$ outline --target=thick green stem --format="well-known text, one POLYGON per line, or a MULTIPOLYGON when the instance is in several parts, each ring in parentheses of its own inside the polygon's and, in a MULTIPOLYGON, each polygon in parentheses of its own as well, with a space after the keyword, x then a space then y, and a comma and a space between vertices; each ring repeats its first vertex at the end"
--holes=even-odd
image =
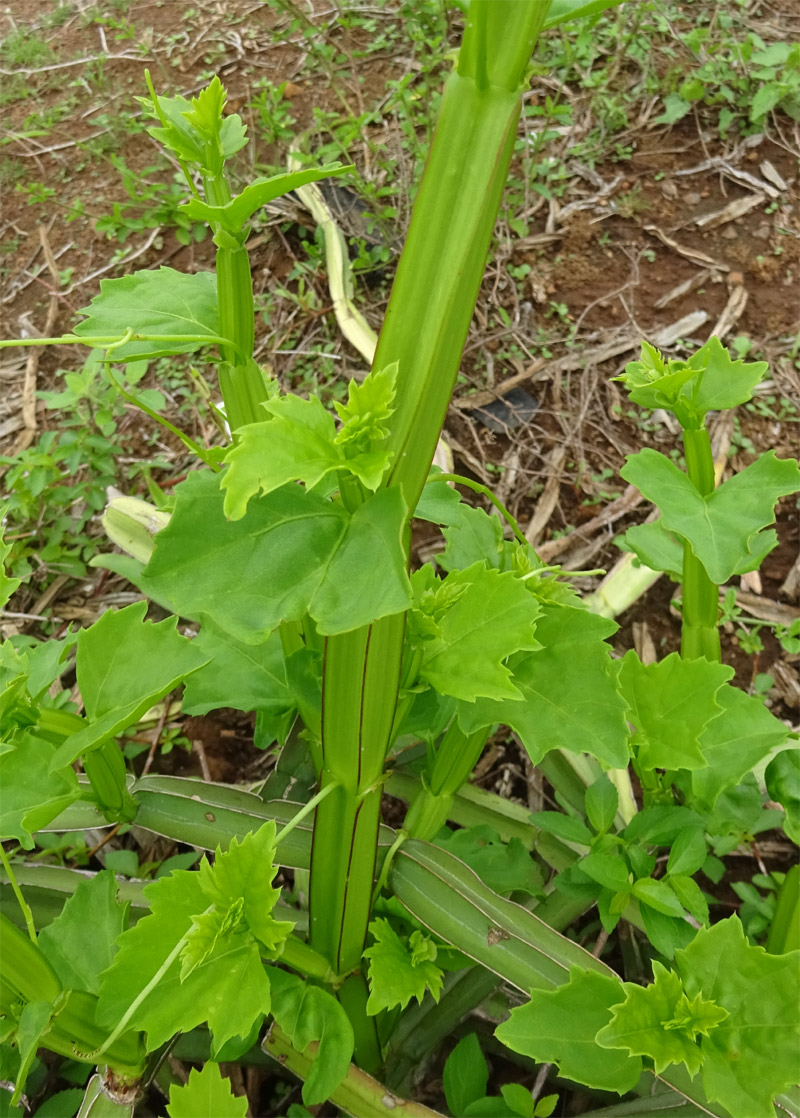
MULTIPOLYGON (((215 241, 218 245, 216 263, 219 334, 231 342, 220 346, 221 362, 219 369, 219 380, 230 431, 266 418, 259 404, 268 396, 263 377, 252 356, 254 347, 254 305, 249 257, 246 247, 224 230, 215 226, 215 241)), ((204 181, 206 197, 211 205, 222 206, 231 200, 231 191, 222 171, 217 176, 207 176, 204 181)))
POLYGON ((454 795, 467 780, 479 758, 486 742, 489 730, 484 728, 470 735, 465 734, 455 719, 446 732, 437 748, 436 758, 421 791, 412 804, 404 825, 410 837, 431 841, 448 819, 454 795))
MULTIPOLYGON (((521 89, 535 40, 546 16, 550 0, 520 0, 512 5, 472 0, 458 70, 448 80, 428 165, 419 193, 374 361, 377 370, 399 361, 397 404, 388 443, 395 457, 384 483, 401 487, 412 510, 426 479, 455 380, 512 154, 521 104, 521 89)), ((375 865, 383 762, 390 744, 402 665, 404 617, 400 615, 379 621, 362 630, 327 639, 323 670, 321 787, 336 779, 342 786, 317 808, 311 864, 310 899, 310 942, 340 974, 359 969, 369 917, 375 865)))
MULTIPOLYGON (((685 658, 705 657, 709 661, 720 662, 721 656, 718 622, 718 586, 712 582, 700 560, 695 556, 688 542, 684 542, 681 656, 685 658)), ((714 491, 715 485, 714 465, 709 436, 705 428, 694 429, 685 428, 683 434, 688 476, 700 494, 706 496, 714 491)))

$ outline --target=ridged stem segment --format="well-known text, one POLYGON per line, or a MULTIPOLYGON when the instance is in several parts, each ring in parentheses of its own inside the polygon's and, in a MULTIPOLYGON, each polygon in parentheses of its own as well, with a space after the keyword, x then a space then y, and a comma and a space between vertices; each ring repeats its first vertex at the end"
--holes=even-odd
MULTIPOLYGON (((398 361, 397 403, 388 440, 395 457, 383 483, 401 487, 409 510, 413 509, 426 479, 457 374, 463 346, 479 288, 515 140, 523 84, 531 53, 549 7, 549 0, 471 0, 457 71, 449 77, 426 171, 421 184, 374 361, 376 370, 398 361)), ((403 615, 384 619, 358 632, 327 638, 323 672, 322 785, 335 778, 342 786, 319 806, 316 814, 310 880, 310 936, 312 946, 326 956, 339 973, 358 970, 367 930, 377 845, 381 773, 390 740, 399 687, 404 628, 403 615)))
MULTIPOLYGON (((711 581, 703 565, 695 555, 688 541, 684 543, 683 572, 682 636, 681 655, 685 658, 705 657, 709 661, 718 662, 722 659, 718 626, 718 586, 711 581)), ((688 476, 700 494, 707 497, 715 488, 714 464, 708 431, 702 428, 684 428, 683 437, 688 476)))

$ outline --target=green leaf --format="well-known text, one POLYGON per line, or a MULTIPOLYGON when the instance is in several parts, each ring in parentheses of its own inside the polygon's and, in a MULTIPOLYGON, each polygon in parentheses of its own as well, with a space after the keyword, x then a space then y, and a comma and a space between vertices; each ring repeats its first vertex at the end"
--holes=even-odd
POLYGON ((435 844, 448 850, 476 872, 481 880, 497 893, 504 894, 514 891, 521 891, 533 896, 543 896, 543 878, 540 868, 518 838, 513 838, 507 843, 502 842, 498 833, 489 826, 483 824, 452 831, 445 829, 436 836, 435 844))
POLYGON ((383 490, 371 497, 351 516, 340 506, 291 484, 251 503, 246 519, 230 523, 224 519, 218 480, 209 470, 192 473, 177 489, 177 504, 169 525, 157 535, 154 555, 145 571, 146 585, 164 593, 182 613, 191 616, 208 615, 216 625, 245 643, 260 644, 281 621, 302 619, 309 612, 323 635, 349 631, 388 615, 401 612, 411 604, 401 535, 406 515, 398 489, 383 490), (236 571, 236 594, 231 594, 231 571, 236 571))
POLYGON ((273 415, 273 419, 239 428, 237 444, 225 456, 228 467, 222 476, 221 487, 225 493, 224 513, 229 520, 239 520, 245 513, 249 501, 258 491, 267 494, 291 481, 302 480, 308 488, 313 487, 327 474, 344 466, 343 455, 334 445, 335 421, 316 395, 306 399, 294 395, 283 395, 263 404, 273 415))
POLYGON ((80 313, 87 315, 86 319, 75 327, 73 332, 88 344, 104 348, 108 343, 94 340, 122 335, 131 327, 136 333, 157 335, 168 339, 161 341, 131 341, 113 351, 113 361, 127 362, 155 354, 164 355, 194 352, 205 344, 209 344, 219 335, 216 276, 208 271, 187 274, 165 267, 156 270, 143 270, 118 279, 101 279, 100 292, 80 313), (200 336, 201 340, 193 342, 169 339, 189 335, 200 336))
POLYGON ((176 633, 177 617, 170 617, 159 623, 145 622, 147 602, 140 602, 120 610, 107 610, 94 625, 80 632, 77 643, 77 680, 90 724, 67 739, 56 754, 51 764, 52 769, 71 763, 79 756, 99 746, 133 724, 180 682, 207 661, 207 657, 186 638, 176 633))
POLYGON ((28 1074, 36 1056, 37 1050, 46 1043, 45 1038, 53 1017, 54 1008, 51 1003, 44 1001, 29 1001, 24 1004, 19 1014, 16 1030, 15 1042, 19 1052, 20 1064, 15 1086, 17 1092, 23 1092, 28 1074))
POLYGON ((459 1041, 448 1057, 443 1070, 443 1087, 448 1108, 454 1116, 463 1114, 467 1106, 485 1095, 488 1079, 488 1068, 476 1034, 470 1033, 459 1041))
MULTIPOLYGON (((84 1090, 80 1088, 67 1088, 49 1096, 36 1110, 36 1118, 62 1118, 66 1115, 79 1114, 79 1109, 84 1098, 84 1090)), ((4 1114, 0 1107, 0 1115, 4 1114)))
POLYGON ((650 907, 663 915, 680 918, 684 915, 682 906, 666 882, 650 878, 641 878, 634 883, 632 891, 634 895, 641 903, 650 907))
POLYGON ((698 1038, 708 1036, 728 1015, 728 1011, 697 993, 691 1000, 685 992, 680 977, 654 960, 653 966, 654 982, 645 989, 633 983, 625 983, 626 1000, 614 1008, 611 1021, 597 1033, 597 1043, 608 1049, 624 1049, 633 1056, 647 1056, 653 1059, 656 1073, 661 1074, 669 1064, 684 1063, 693 1078, 703 1064, 698 1038))
POLYGON ((276 395, 261 404, 274 418, 263 423, 250 424, 240 429, 238 442, 225 458, 229 466, 222 477, 221 488, 226 492, 224 511, 228 519, 237 520, 244 515, 249 501, 257 492, 267 494, 292 481, 301 480, 310 490, 329 474, 344 471, 358 478, 368 490, 376 490, 391 460, 385 445, 388 430, 385 423, 393 412, 396 364, 378 372, 372 372, 361 385, 351 380, 347 405, 336 404, 343 425, 337 434, 334 419, 317 397, 304 398, 294 395, 276 395))
POLYGON ((749 695, 731 685, 721 688, 715 698, 722 708, 722 713, 712 720, 700 735, 699 743, 707 765, 692 774, 692 791, 699 798, 712 807, 722 791, 737 784, 776 747, 783 745, 792 734, 788 727, 767 709, 758 697, 749 695))
POLYGON ((501 1085, 501 1095, 512 1115, 517 1115, 521 1118, 532 1118, 534 1111, 534 1101, 530 1090, 517 1083, 501 1085))
MULTIPOLYGON (((489 516, 483 509, 475 508, 460 502, 449 515, 449 521, 443 532, 446 545, 444 552, 436 556, 437 563, 446 571, 454 571, 464 569, 482 560, 492 569, 500 569, 504 547, 502 523, 496 516, 489 516)), ((429 484, 425 490, 433 487, 429 484)))
MULTIPOLYGON (((11 597, 22 583, 22 579, 9 577, 6 573, 5 566, 5 561, 12 549, 11 545, 4 542, 2 535, 2 525, 0 520, 0 608, 4 608, 11 597)), ((0 508, 0 517, 5 515, 5 508, 0 508)))
POLYGON ((257 210, 269 204, 276 198, 307 184, 343 174, 353 169, 352 165, 344 165, 338 162, 332 162, 316 168, 309 168, 293 172, 286 172, 267 177, 257 178, 226 204, 221 206, 210 205, 194 197, 180 208, 190 219, 220 225, 234 235, 243 232, 245 224, 257 210))
POLYGON ((599 835, 609 830, 613 823, 618 809, 618 791, 606 774, 603 774, 587 788, 585 796, 585 808, 588 821, 599 835))
POLYGON ((167 1112, 170 1118, 232 1118, 245 1118, 248 1108, 248 1101, 246 1097, 237 1097, 233 1095, 229 1079, 222 1076, 218 1064, 208 1061, 199 1072, 195 1067, 190 1072, 187 1084, 180 1086, 171 1083, 167 1112))
POLYGON ((614 893, 629 893, 632 887, 628 867, 624 859, 619 855, 596 853, 590 853, 582 858, 578 864, 580 870, 605 888, 610 890, 614 893))
POLYGON ((97 1019, 114 1026, 160 970, 182 940, 184 961, 175 958, 137 1008, 131 1020, 132 1027, 147 1031, 149 1051, 157 1047, 179 1031, 187 1031, 206 1020, 213 1035, 212 1056, 231 1038, 246 1035, 260 1016, 270 1011, 270 984, 261 960, 258 940, 269 953, 276 952, 292 925, 277 921, 270 915, 279 891, 272 889, 275 824, 271 821, 238 844, 235 840, 224 855, 218 848, 213 869, 205 860, 198 873, 178 870, 144 888, 152 912, 121 936, 119 953, 103 977, 97 1019), (197 920, 201 916, 215 914, 216 922, 197 920))
POLYGON ((509 1048, 541 1063, 556 1063, 562 1076, 596 1089, 625 1093, 637 1083, 642 1069, 641 1059, 621 1052, 600 1049, 595 1039, 598 1031, 609 1022, 612 1008, 624 999, 624 986, 617 978, 571 966, 569 983, 550 991, 533 990, 529 1003, 511 1010, 510 1018, 495 1030, 496 1037, 509 1048))
POLYGON ((680 831, 672 845, 667 864, 667 874, 690 875, 695 873, 704 865, 707 855, 707 848, 703 830, 699 827, 690 827, 680 831))
POLYGON ((541 608, 519 579, 509 572, 505 574, 486 568, 481 561, 464 570, 451 573, 442 585, 451 594, 449 606, 438 619, 438 634, 424 644, 420 676, 439 692, 469 702, 481 697, 517 699, 521 697, 503 660, 519 650, 536 647, 535 624, 541 608))
POLYGON ((567 21, 590 16, 600 13, 622 2, 622 0, 552 0, 548 12, 547 18, 544 24, 544 29, 549 29, 567 21))
POLYGON ((273 992, 272 1012, 276 1021, 298 1051, 303 1052, 312 1042, 318 1042, 319 1047, 302 1089, 303 1102, 308 1106, 323 1103, 340 1084, 348 1073, 354 1046, 354 1033, 345 1010, 333 996, 321 988, 308 985, 296 976, 270 967, 269 971, 273 992))
POLYGON ((710 1102, 720 1102, 731 1114, 745 1114, 750 1118, 774 1118, 773 1097, 800 1080, 800 1021, 796 1010, 800 1000, 800 952, 794 951, 775 956, 749 944, 737 916, 698 932, 687 948, 676 952, 676 966, 689 999, 699 994, 728 1012, 726 1019, 701 1040, 703 1090, 710 1102))
POLYGON ((246 128, 238 114, 222 115, 228 95, 216 75, 206 88, 190 101, 181 96, 157 97, 157 104, 148 98, 138 98, 146 113, 160 122, 163 127, 147 129, 153 137, 182 161, 198 164, 201 169, 211 176, 217 176, 222 172, 224 161, 246 145, 246 128))
MULTIPOLYGON (((430 476, 423 489, 414 512, 414 517, 440 525, 454 525, 460 523, 463 504, 459 493, 448 481, 438 480, 437 475, 442 472, 437 467, 432 467, 430 476)), ((469 566, 479 556, 475 556, 464 564, 457 564, 457 566, 469 566)))
POLYGON ((76 775, 69 763, 53 767, 54 758, 59 748, 30 731, 21 735, 9 749, 0 755, 0 781, 3 791, 0 797, 0 840, 17 839, 26 850, 33 849, 33 833, 46 826, 81 795, 76 775))
POLYGON ((708 904, 700 887, 693 877, 681 874, 672 874, 666 882, 673 891, 681 904, 700 924, 707 925, 709 921, 709 913, 708 904))
POLYGON ((637 729, 630 742, 638 752, 638 763, 645 769, 699 769, 707 763, 699 742, 701 732, 722 709, 716 697, 723 684, 733 676, 733 668, 701 659, 687 660, 674 653, 657 663, 644 665, 634 651, 630 650, 622 660, 618 675, 620 690, 629 706, 628 718, 637 729))
POLYGON ((647 342, 642 341, 640 360, 626 364, 624 373, 614 379, 623 382, 632 401, 643 407, 672 409, 673 404, 677 401, 685 384, 697 376, 697 372, 685 362, 673 361, 665 362, 661 352, 647 342))
POLYGON ((73 632, 59 640, 53 638, 39 642, 26 648, 26 655, 28 663, 28 674, 27 687, 33 702, 40 702, 49 688, 70 666, 69 654, 77 642, 78 632, 73 632))
POLYGON ((702 816, 687 807, 659 805, 651 805, 636 813, 633 819, 621 833, 627 843, 632 843, 638 841, 667 846, 672 844, 680 831, 686 827, 700 827, 704 821, 702 816))
POLYGON ((693 927, 683 919, 667 915, 647 905, 642 905, 640 911, 646 935, 654 950, 671 961, 677 948, 684 947, 695 935, 693 927))
POLYGON ((594 840, 594 836, 581 819, 559 812, 542 811, 529 814, 535 826, 568 842, 586 846, 591 846, 594 840))
POLYGON ((65 988, 83 990, 97 994, 100 988, 100 974, 112 964, 117 949, 116 940, 126 928, 129 903, 117 901, 117 887, 114 874, 105 869, 90 878, 79 881, 74 893, 67 900, 60 914, 39 932, 39 947, 53 967, 65 988))
POLYGON ((218 851, 213 867, 206 859, 200 864, 199 875, 204 892, 219 911, 228 911, 233 904, 241 903, 241 920, 271 956, 280 951, 293 926, 290 922, 276 921, 271 914, 280 897, 280 889, 272 887, 272 882, 277 872, 275 861, 276 823, 270 819, 257 832, 247 834, 240 842, 234 838, 225 854, 218 851))
POLYGON ((661 509, 664 528, 687 539, 713 582, 722 585, 734 574, 741 561, 751 554, 750 544, 761 529, 773 522, 775 504, 779 497, 795 492, 800 484, 800 471, 795 460, 778 460, 772 450, 726 481, 709 495, 702 497, 687 476, 665 456, 648 447, 628 459, 620 474, 661 509))
MULTIPOLYGON (((388 420, 393 416, 398 366, 396 361, 381 370, 372 370, 362 383, 351 380, 348 387, 347 403, 333 402, 342 423, 335 442, 343 448, 352 469, 352 461, 360 456, 373 452, 385 441, 389 434, 388 420)), ((363 481, 368 488, 375 489, 379 482, 379 477, 373 484, 363 481)))
POLYGON ((689 358, 689 366, 696 371, 696 382, 684 388, 683 395, 691 398, 692 409, 699 417, 710 411, 724 411, 748 402, 752 397, 755 386, 761 382, 768 370, 768 362, 746 362, 742 360, 732 360, 729 352, 721 343, 718 337, 713 336, 689 358))
POLYGON ((207 620, 192 645, 207 658, 207 663, 187 678, 182 703, 183 712, 192 715, 204 714, 219 707, 230 707, 247 712, 258 710, 279 721, 285 715, 290 717, 295 705, 287 684, 282 645, 279 634, 274 632, 262 645, 245 644, 207 620))
POLYGON ((537 764, 550 749, 563 748, 578 753, 587 751, 611 767, 625 767, 629 762, 628 735, 624 715, 625 705, 609 672, 610 650, 604 639, 616 630, 615 623, 580 608, 557 604, 546 604, 537 622, 536 637, 542 648, 512 659, 513 684, 523 696, 524 702, 498 702, 482 699, 472 707, 460 706, 459 721, 466 732, 497 723, 508 725, 518 733, 533 763, 537 764))
POLYGON ((683 569, 683 545, 678 538, 664 529, 661 519, 659 519, 653 522, 631 527, 618 541, 619 546, 624 550, 632 551, 641 564, 657 571, 663 571, 681 580, 683 569))
POLYGON ((768 793, 771 798, 781 804, 785 812, 784 829, 789 838, 794 842, 800 844, 800 753, 795 749, 781 751, 771 760, 765 771, 765 780, 768 793))
POLYGON ((378 918, 370 923, 369 930, 375 941, 363 954, 369 961, 369 975, 370 993, 367 1005, 367 1013, 373 1014, 398 1006, 405 1008, 411 998, 415 996, 420 1004, 426 991, 430 990, 434 1001, 438 1001, 443 981, 443 972, 430 958, 430 948, 434 943, 418 931, 413 932, 407 946, 385 918, 378 918), (420 950, 423 946, 428 947, 426 951, 420 950))
POLYGON ((750 122, 754 123, 762 118, 776 106, 782 98, 784 92, 777 83, 766 83, 759 86, 756 90, 751 103, 749 118, 750 122))

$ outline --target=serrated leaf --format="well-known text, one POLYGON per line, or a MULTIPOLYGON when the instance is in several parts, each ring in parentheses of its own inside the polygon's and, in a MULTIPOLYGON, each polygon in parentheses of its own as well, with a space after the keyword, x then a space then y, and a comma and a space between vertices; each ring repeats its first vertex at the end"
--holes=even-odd
POLYGON ((800 1080, 800 1021, 796 1010, 800 1000, 800 951, 775 956, 749 944, 737 917, 731 917, 707 929, 701 929, 686 948, 676 952, 676 968, 689 998, 699 995, 728 1011, 728 1017, 701 1040, 703 1089, 709 1101, 721 1103, 732 1114, 747 1114, 749 1118, 774 1118, 773 1097, 800 1080))
POLYGON ((258 492, 267 494, 292 481, 301 480, 310 489, 328 474, 343 466, 343 453, 334 445, 335 421, 316 395, 307 399, 294 395, 282 395, 265 404, 273 416, 271 420, 247 425, 239 430, 237 443, 226 455, 227 468, 222 476, 221 487, 225 494, 224 513, 229 520, 239 520, 245 513, 249 501, 258 492))
POLYGON ((77 678, 89 724, 68 738, 56 753, 51 764, 52 769, 71 763, 84 753, 99 746, 134 723, 180 682, 207 661, 207 657, 176 630, 177 617, 170 617, 159 623, 145 622, 147 602, 139 602, 120 610, 107 610, 95 624, 78 635, 76 664, 77 678))
POLYGON ((768 362, 748 362, 732 359, 729 352, 716 336, 712 336, 705 344, 690 357, 688 363, 691 368, 698 371, 696 382, 684 389, 683 395, 691 399, 692 408, 698 416, 711 411, 724 411, 748 402, 752 397, 755 386, 761 382, 768 370, 768 362))
POLYGON ((258 710, 279 721, 285 715, 290 715, 295 705, 287 683, 282 644, 278 633, 272 633, 262 645, 246 644, 221 630, 210 621, 206 621, 193 643, 195 648, 207 658, 207 663, 187 678, 181 707, 186 714, 197 715, 222 707, 231 707, 246 712, 258 710))
POLYGON ((99 993, 101 973, 111 965, 117 949, 116 942, 119 935, 126 929, 129 904, 118 902, 116 880, 112 872, 104 870, 87 879, 81 880, 57 917, 39 932, 38 944, 66 988, 99 993))
MULTIPOLYGON (((230 1038, 247 1034, 255 1021, 270 1010, 270 987, 254 935, 246 929, 220 937, 212 953, 201 961, 182 982, 180 960, 176 958, 137 1008, 130 1022, 132 1027, 146 1031, 150 1052, 168 1040, 177 1032, 189 1030, 206 1021, 213 1035, 214 1053, 230 1038)), ((162 967, 179 942, 190 931, 194 917, 207 910, 210 904, 197 872, 177 870, 145 887, 144 894, 152 911, 121 936, 114 963, 103 975, 97 1014, 99 1021, 113 1028, 162 967)))
POLYGON ((0 753, 0 781, 3 790, 0 799, 0 840, 17 839, 26 851, 34 848, 33 833, 46 826, 81 795, 76 774, 69 763, 53 768, 53 763, 58 747, 30 732, 21 735, 7 751, 0 753))
POLYGON ((234 1096, 229 1079, 222 1076, 218 1064, 208 1061, 199 1072, 195 1067, 191 1070, 186 1084, 179 1086, 175 1084, 170 1085, 169 1101, 167 1112, 170 1118, 198 1118, 202 1116, 217 1118, 245 1118, 248 1108, 248 1098, 234 1096))
POLYGON ((734 574, 741 561, 750 555, 750 543, 759 531, 774 521, 774 508, 779 497, 795 492, 800 486, 800 470, 793 459, 778 460, 771 449, 755 462, 729 479, 707 496, 701 496, 684 472, 663 455, 648 447, 628 459, 620 474, 661 509, 664 527, 689 541, 692 549, 714 583, 723 584, 734 574))
POLYGON ((509 572, 504 574, 487 568, 480 561, 465 570, 451 573, 442 585, 454 592, 449 606, 439 620, 439 634, 424 644, 420 676, 440 693, 469 702, 481 697, 496 699, 521 697, 511 678, 511 672, 502 661, 521 649, 536 647, 535 625, 540 609, 521 581, 509 572))
POLYGON ((700 735, 709 722, 720 714, 722 707, 715 697, 725 683, 734 675, 732 668, 702 659, 686 660, 674 652, 658 663, 644 665, 634 651, 630 650, 622 660, 618 673, 619 688, 629 706, 628 719, 637 728, 630 744, 638 751, 638 763, 646 769, 701 769, 707 762, 700 745, 700 735))
MULTIPOLYGON (((345 403, 333 402, 342 424, 336 436, 336 443, 342 447, 349 460, 374 450, 382 444, 389 434, 388 421, 396 409, 394 405, 398 365, 394 362, 380 370, 373 370, 360 384, 352 379, 348 386, 348 397, 345 403)), ((377 483, 367 488, 375 488, 377 483)))
POLYGON ((641 406, 653 409, 660 408, 670 408, 678 398, 684 385, 697 376, 697 371, 683 361, 665 361, 660 351, 643 340, 639 360, 626 365, 624 373, 614 378, 624 383, 631 400, 641 406))
POLYGON ((695 795, 710 806, 714 805, 722 791, 737 784, 774 749, 787 741, 792 734, 789 728, 767 709, 758 697, 748 695, 734 686, 725 686, 714 696, 722 709, 721 713, 709 723, 700 735, 699 744, 706 762, 705 766, 692 774, 692 789, 695 795))
POLYGON ((321 988, 308 985, 295 975, 269 967, 270 979, 273 990, 272 1015, 298 1052, 304 1052, 310 1043, 317 1042, 319 1046, 302 1089, 303 1102, 308 1106, 323 1103, 339 1085, 348 1073, 354 1046, 353 1030, 345 1010, 333 996, 321 988))
POLYGON ((606 774, 602 775, 588 787, 585 794, 585 809, 588 821, 599 835, 609 830, 613 823, 618 809, 618 791, 606 774))
POLYGON ((443 532, 446 545, 444 552, 436 556, 438 564, 446 571, 454 571, 464 569, 482 561, 492 568, 500 568, 504 545, 502 524, 497 517, 489 516, 483 509, 474 508, 462 502, 452 508, 452 512, 448 511, 449 521, 443 532))
POLYGON ((369 930, 375 941, 363 954, 369 961, 369 975, 370 993, 367 1005, 367 1012, 373 1014, 398 1006, 405 1008, 411 998, 415 997, 420 1004, 426 991, 430 990, 433 1000, 438 1002, 443 980, 443 972, 434 962, 409 949, 386 919, 378 918, 370 923, 369 930))
POLYGON ((291 484, 251 503, 246 519, 226 522, 222 510, 223 500, 215 474, 197 470, 177 488, 177 504, 169 525, 157 535, 155 552, 145 572, 148 586, 165 594, 181 612, 189 616, 207 615, 219 627, 245 643, 260 644, 281 621, 300 619, 309 612, 323 635, 349 631, 388 615, 401 612, 411 604, 402 534, 406 513, 400 492, 395 488, 379 491, 350 516, 341 506, 291 484), (231 582, 231 571, 236 571, 235 587, 231 582))
POLYGON ((70 666, 69 654, 76 644, 79 633, 73 632, 60 639, 53 638, 39 642, 26 648, 27 668, 28 673, 27 688, 33 701, 38 702, 42 700, 46 691, 70 666))
POLYGON ((222 476, 221 488, 225 491, 224 513, 229 519, 238 520, 244 515, 249 500, 257 493, 267 494, 292 481, 302 481, 310 490, 328 475, 344 471, 358 478, 368 490, 376 490, 391 459, 385 445, 388 429, 385 424, 393 411, 396 364, 378 372, 372 372, 361 385, 351 380, 347 405, 336 404, 343 425, 337 432, 334 419, 317 397, 304 398, 294 395, 277 395, 263 402, 262 407, 274 417, 263 423, 250 424, 240 429, 237 443, 226 457, 228 468, 222 476))
POLYGON ((280 890, 271 886, 278 869, 274 862, 276 843, 276 824, 271 819, 255 832, 247 834, 241 841, 234 838, 224 853, 218 851, 213 866, 205 859, 199 867, 200 880, 206 896, 220 911, 228 911, 231 905, 241 902, 241 919, 269 954, 278 951, 291 930, 292 923, 276 921, 271 914, 280 896, 280 890))
POLYGON ((186 274, 163 266, 157 270, 143 270, 118 279, 101 279, 100 292, 81 312, 88 317, 72 331, 87 344, 103 347, 109 343, 93 339, 112 336, 121 336, 131 327, 136 333, 158 335, 168 339, 160 342, 130 341, 114 350, 114 360, 127 362, 155 354, 164 355, 194 352, 205 344, 210 344, 219 333, 216 276, 209 272, 186 274), (169 339, 187 335, 199 335, 209 341, 188 342, 169 339))
POLYGON ((471 1103, 485 1095, 488 1079, 488 1069, 478 1038, 473 1032, 459 1041, 448 1057, 443 1070, 443 1087, 448 1108, 453 1115, 462 1115, 471 1103))
POLYGON ((697 994, 691 999, 686 995, 680 977, 654 960, 653 966, 654 982, 645 988, 632 983, 625 983, 626 999, 613 1009, 611 1021, 597 1033, 597 1044, 609 1049, 623 1049, 635 1056, 647 1056, 653 1059, 656 1073, 660 1074, 671 1064, 684 1063, 693 1078, 703 1064, 698 1038, 708 1036, 728 1015, 728 1011, 697 994))
POLYGON ((615 623, 577 607, 547 603, 537 621, 536 637, 541 646, 540 650, 515 657, 511 662, 514 685, 523 696, 523 702, 497 702, 481 698, 471 707, 460 705, 459 720, 466 732, 497 723, 508 725, 518 733, 533 763, 537 764, 550 749, 561 748, 580 753, 587 751, 611 767, 625 767, 629 762, 628 734, 624 716, 625 705, 609 672, 610 650, 604 639, 616 630, 615 623))
POLYGON ((609 1022, 612 1008, 625 998, 623 985, 617 978, 571 966, 569 983, 550 991, 532 990, 530 1002, 511 1010, 510 1018, 495 1030, 495 1036, 509 1048, 542 1063, 556 1063, 562 1076, 596 1089, 615 1091, 620 1095, 631 1089, 638 1081, 642 1068, 641 1058, 619 1051, 600 1049, 594 1037, 609 1022))

